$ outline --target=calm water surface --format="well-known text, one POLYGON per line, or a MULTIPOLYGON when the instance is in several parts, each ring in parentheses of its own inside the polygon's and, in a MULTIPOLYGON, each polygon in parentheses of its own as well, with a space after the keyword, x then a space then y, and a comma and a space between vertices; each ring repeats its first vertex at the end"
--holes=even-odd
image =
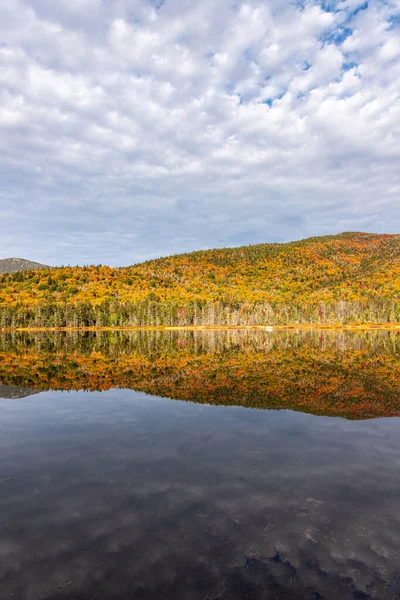
POLYGON ((248 333, 232 341, 221 334, 200 338, 200 350, 190 336, 171 335, 167 352, 164 339, 150 334, 126 342, 114 336, 106 342, 95 336, 86 341, 37 337, 4 339, 1 349, 0 408, 0 598, 23 600, 91 600, 142 599, 179 600, 294 599, 400 599, 400 419, 395 416, 364 419, 358 408, 381 415, 400 413, 398 389, 388 370, 397 376, 399 359, 396 335, 328 337, 321 341, 320 334, 302 337, 277 335, 273 340, 248 333), (272 366, 294 395, 294 406, 305 388, 318 415, 289 410, 266 409, 269 401, 274 408, 277 402, 272 366), (126 383, 127 372, 138 389, 162 389, 192 402, 164 398, 131 389, 104 389, 110 381, 109 364, 114 365, 114 377, 126 383), (321 405, 330 413, 352 410, 357 420, 321 415, 321 405), (231 384, 218 380, 217 367, 224 369, 231 384), (252 398, 257 406, 264 393, 263 409, 248 408, 252 398), (79 390, 80 385, 94 390, 94 380, 103 392, 79 390), (308 357, 314 367, 315 380, 306 368, 308 357), (336 360, 329 373, 320 366, 336 360), (254 377, 254 363, 260 371, 259 379, 254 377), (369 356, 373 373, 364 364, 369 356), (51 385, 72 391, 49 390, 51 385), (303 357, 299 372, 296 357, 303 357))

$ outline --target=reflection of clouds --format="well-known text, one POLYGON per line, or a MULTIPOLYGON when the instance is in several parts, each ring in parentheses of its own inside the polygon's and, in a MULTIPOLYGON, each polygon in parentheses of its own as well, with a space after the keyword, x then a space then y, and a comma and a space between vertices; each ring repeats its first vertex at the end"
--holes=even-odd
POLYGON ((354 423, 293 413, 208 407, 162 400, 127 391, 113 391, 101 395, 47 393, 17 404, 1 403, 7 419, 0 423, 0 449, 5 475, 13 475, 15 480, 1 487, 0 587, 6 599, 13 593, 20 600, 64 598, 202 598, 233 600, 245 597, 266 598, 333 598, 394 598, 400 591, 398 570, 400 542, 398 460, 398 418, 354 423))

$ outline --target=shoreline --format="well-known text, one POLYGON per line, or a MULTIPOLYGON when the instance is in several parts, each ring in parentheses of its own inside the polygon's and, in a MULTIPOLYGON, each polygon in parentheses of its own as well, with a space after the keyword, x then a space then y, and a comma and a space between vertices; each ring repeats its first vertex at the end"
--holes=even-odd
POLYGON ((28 327, 0 328, 0 333, 25 332, 100 332, 105 331, 109 332, 118 331, 202 331, 257 330, 271 331, 282 330, 305 330, 309 329, 322 330, 384 330, 393 331, 400 330, 400 323, 366 323, 332 324, 328 323, 310 324, 304 323, 302 324, 280 325, 194 325, 172 326, 149 326, 99 327, 95 326, 89 327, 28 327))

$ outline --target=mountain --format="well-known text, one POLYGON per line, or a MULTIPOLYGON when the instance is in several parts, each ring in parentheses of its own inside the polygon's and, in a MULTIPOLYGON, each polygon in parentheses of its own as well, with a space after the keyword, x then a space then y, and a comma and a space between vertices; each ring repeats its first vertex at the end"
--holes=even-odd
POLYGON ((157 259, 126 268, 112 268, 103 266, 65 267, 0 275, 0 326, 75 326, 256 325, 312 323, 387 322, 400 321, 400 235, 357 233, 344 233, 339 235, 319 237, 283 244, 262 244, 242 247, 200 251, 157 259))
POLYGON ((0 273, 9 273, 22 271, 29 270, 35 270, 43 268, 46 268, 46 266, 39 263, 20 258, 7 258, 3 259, 0 259, 0 273))

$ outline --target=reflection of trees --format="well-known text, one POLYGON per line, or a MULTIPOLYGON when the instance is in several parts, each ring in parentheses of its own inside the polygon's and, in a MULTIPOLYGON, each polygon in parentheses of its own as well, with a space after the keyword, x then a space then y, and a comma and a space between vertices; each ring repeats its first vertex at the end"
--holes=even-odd
POLYGON ((161 396, 207 403, 267 408, 291 408, 318 414, 339 415, 355 418, 400 414, 400 369, 399 334, 395 332, 374 331, 362 332, 338 331, 261 331, 232 330, 228 331, 76 332, 71 333, 59 332, 45 334, 11 333, 0 336, 0 382, 7 385, 18 385, 43 389, 77 389, 102 390, 118 387, 130 388, 161 396))
POLYGON ((298 348, 308 346, 325 350, 329 349, 342 352, 367 349, 373 353, 381 351, 397 354, 400 339, 399 332, 387 330, 318 330, 314 329, 294 330, 231 329, 215 330, 168 330, 138 331, 132 330, 100 331, 59 331, 39 332, 17 331, 0 334, 0 351, 21 351, 34 348, 37 352, 72 352, 85 353, 97 351, 110 355, 136 351, 145 355, 157 355, 166 352, 180 352, 184 349, 188 352, 195 354, 230 351, 236 349, 241 351, 298 348))

